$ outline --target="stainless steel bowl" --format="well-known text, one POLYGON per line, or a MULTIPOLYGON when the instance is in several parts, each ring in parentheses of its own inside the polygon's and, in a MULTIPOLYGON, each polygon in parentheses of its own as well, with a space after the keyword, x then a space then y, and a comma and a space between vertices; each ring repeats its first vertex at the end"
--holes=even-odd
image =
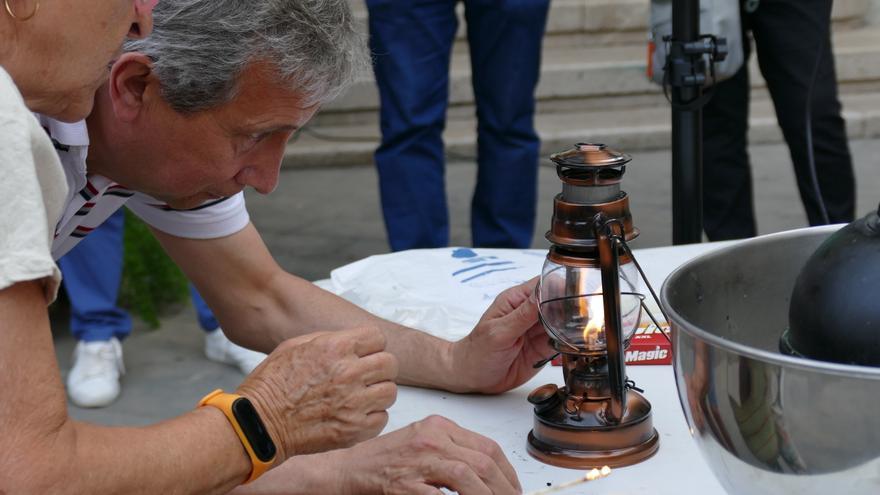
POLYGON ((840 226, 796 230, 747 240, 688 262, 669 275, 661 291, 661 303, 674 330, 674 368, 680 400, 692 433, 713 472, 730 494, 804 495, 811 494, 833 495, 880 494, 880 368, 853 366, 797 358, 779 354, 778 340, 788 323, 789 300, 798 271, 820 243, 840 226))

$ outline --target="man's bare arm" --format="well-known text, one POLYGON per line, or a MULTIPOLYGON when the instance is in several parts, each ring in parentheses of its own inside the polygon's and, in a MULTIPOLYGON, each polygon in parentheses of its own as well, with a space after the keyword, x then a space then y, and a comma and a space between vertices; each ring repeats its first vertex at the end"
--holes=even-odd
POLYGON ((282 339, 318 331, 331 331, 360 326, 374 326, 383 331, 387 340, 387 350, 398 358, 400 369, 397 383, 465 392, 500 393, 522 384, 537 372, 532 365, 553 353, 546 335, 537 318, 537 305, 531 296, 536 280, 512 288, 499 295, 469 335, 455 344, 379 318, 338 297, 286 272, 275 262, 254 226, 249 224, 245 229, 228 237, 206 240, 184 239, 153 230, 166 250, 196 285, 211 307, 231 339, 247 347, 268 352, 282 339))
POLYGON ((22 282, 0 291, 0 390, 4 391, 0 405, 0 493, 224 493, 243 481, 249 472, 250 462, 233 430, 222 413, 214 408, 203 408, 157 425, 141 428, 118 428, 102 427, 74 421, 67 416, 65 395, 55 357, 43 290, 38 282, 22 282))
POLYGON ((252 349, 270 352, 281 340, 318 331, 332 331, 365 326, 375 326, 382 330, 388 340, 386 350, 398 358, 400 372, 397 381, 402 384, 465 391, 456 381, 451 380, 451 346, 449 342, 377 317, 343 299, 283 270, 272 257, 254 226, 250 224, 240 232, 223 238, 202 240, 179 238, 154 229, 154 233, 165 249, 196 286, 214 312, 225 332, 234 341, 252 349))

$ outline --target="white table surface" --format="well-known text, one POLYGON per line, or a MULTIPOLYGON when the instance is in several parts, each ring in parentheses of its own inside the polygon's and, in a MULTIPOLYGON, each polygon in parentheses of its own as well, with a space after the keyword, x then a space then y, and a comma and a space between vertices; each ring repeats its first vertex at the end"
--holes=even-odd
MULTIPOLYGON (((579 478, 584 472, 546 465, 530 457, 526 450, 526 437, 532 427, 533 409, 526 398, 534 388, 547 383, 562 384, 561 368, 547 366, 525 385, 499 396, 467 396, 401 386, 396 404, 390 409, 390 419, 386 431, 392 431, 433 414, 440 414, 469 429, 491 438, 499 444, 516 470, 526 492, 546 488, 548 482, 557 485, 579 478)), ((568 495, 579 494, 627 495, 642 494, 663 495, 667 494, 686 495, 723 494, 724 490, 714 477, 690 435, 678 398, 671 366, 642 366, 628 366, 627 373, 644 392, 652 407, 654 426, 660 434, 660 450, 651 458, 637 465, 616 469, 606 478, 560 492, 568 495)), ((635 255, 658 294, 663 281, 670 272, 689 259, 730 243, 710 243, 704 244, 637 250, 635 255)))

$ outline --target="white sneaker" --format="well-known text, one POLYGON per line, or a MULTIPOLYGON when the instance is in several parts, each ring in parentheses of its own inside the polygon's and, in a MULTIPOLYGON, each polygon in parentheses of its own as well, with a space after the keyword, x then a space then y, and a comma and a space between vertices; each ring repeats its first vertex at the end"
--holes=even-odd
POLYGON ((205 346, 205 353, 207 358, 213 361, 236 366, 246 375, 250 373, 255 368, 265 359, 266 355, 237 345, 232 342, 226 337, 221 328, 206 333, 205 346))
POLYGON ((121 345, 118 339, 112 337, 110 341, 78 342, 74 352, 74 364, 67 377, 67 390, 70 400, 79 407, 104 407, 116 400, 120 393, 120 376, 125 373, 121 345))

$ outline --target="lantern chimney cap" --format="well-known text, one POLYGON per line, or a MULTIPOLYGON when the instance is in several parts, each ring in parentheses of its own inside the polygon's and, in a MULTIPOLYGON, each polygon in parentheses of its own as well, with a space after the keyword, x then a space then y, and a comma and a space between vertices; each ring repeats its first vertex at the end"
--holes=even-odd
POLYGON ((584 167, 589 168, 612 167, 620 167, 631 161, 631 157, 624 153, 608 148, 605 144, 597 143, 577 143, 571 149, 551 155, 551 160, 559 166, 566 167, 584 167))

